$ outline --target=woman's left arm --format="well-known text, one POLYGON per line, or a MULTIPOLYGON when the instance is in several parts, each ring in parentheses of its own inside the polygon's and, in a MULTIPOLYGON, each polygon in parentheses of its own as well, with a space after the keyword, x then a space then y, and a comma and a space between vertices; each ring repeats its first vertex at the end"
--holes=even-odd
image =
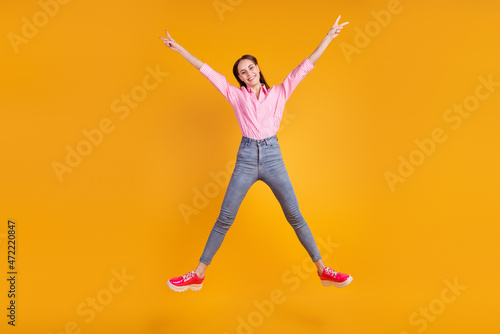
POLYGON ((319 45, 309 57, 308 57, 312 64, 315 64, 319 58, 323 53, 331 41, 336 37, 337 37, 344 25, 348 24, 350 22, 341 23, 343 24, 338 24, 341 16, 340 17, 340 14, 335 23, 332 27, 319 45))

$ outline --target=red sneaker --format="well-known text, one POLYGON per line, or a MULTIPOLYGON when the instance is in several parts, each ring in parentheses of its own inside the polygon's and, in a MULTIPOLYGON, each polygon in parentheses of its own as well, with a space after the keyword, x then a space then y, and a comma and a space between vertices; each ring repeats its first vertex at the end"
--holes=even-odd
POLYGON ((171 289, 177 292, 183 292, 189 289, 193 291, 199 291, 202 287, 203 281, 205 277, 199 278, 194 271, 188 273, 179 277, 172 278, 167 281, 167 286, 171 289))
POLYGON ((322 285, 326 287, 333 285, 340 288, 348 286, 352 281, 354 279, 350 275, 342 273, 335 271, 329 267, 325 267, 322 274, 317 273, 319 274, 318 275, 321 280, 322 285))

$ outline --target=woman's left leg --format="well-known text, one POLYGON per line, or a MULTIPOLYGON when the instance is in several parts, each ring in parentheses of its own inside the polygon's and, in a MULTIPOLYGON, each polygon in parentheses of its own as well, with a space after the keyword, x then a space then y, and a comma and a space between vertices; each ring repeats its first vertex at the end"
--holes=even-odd
POLYGON ((324 267, 320 253, 311 231, 301 212, 300 211, 298 202, 291 182, 287 171, 285 171, 262 180, 270 187, 281 206, 287 220, 294 230, 299 240, 308 253, 312 260, 318 267, 322 271, 324 267), (322 264, 323 268, 320 268, 322 264))
POLYGON ((324 264, 311 231, 300 211, 297 199, 291 182, 283 161, 280 148, 276 138, 266 142, 266 146, 262 145, 262 159, 260 162, 262 166, 259 170, 259 178, 269 186, 278 200, 282 208, 287 220, 294 229, 296 234, 318 269, 318 274, 321 281, 324 286, 329 286, 344 287, 348 285, 353 281, 352 276, 334 270, 324 264))
POLYGON ((307 251, 312 260, 317 266, 321 273, 325 266, 321 260, 321 256, 311 231, 300 211, 298 202, 290 179, 282 158, 280 149, 277 138, 272 140, 266 145, 262 144, 262 157, 261 166, 259 174, 259 178, 269 186, 278 200, 281 206, 287 220, 294 230, 301 243, 307 251))

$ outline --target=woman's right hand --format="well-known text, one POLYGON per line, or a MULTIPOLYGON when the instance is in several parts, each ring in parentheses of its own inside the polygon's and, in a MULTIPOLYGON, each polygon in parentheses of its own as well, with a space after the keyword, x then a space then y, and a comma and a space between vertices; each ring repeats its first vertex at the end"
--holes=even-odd
POLYGON ((172 50, 176 51, 180 51, 181 47, 170 35, 166 29, 165 31, 167 34, 168 38, 160 37, 164 42, 164 44, 172 50))
POLYGON ((166 34, 167 34, 168 38, 159 37, 164 41, 164 44, 172 50, 176 51, 185 58, 185 59, 199 70, 203 64, 203 62, 198 59, 177 43, 170 35, 167 30, 165 30, 166 34))

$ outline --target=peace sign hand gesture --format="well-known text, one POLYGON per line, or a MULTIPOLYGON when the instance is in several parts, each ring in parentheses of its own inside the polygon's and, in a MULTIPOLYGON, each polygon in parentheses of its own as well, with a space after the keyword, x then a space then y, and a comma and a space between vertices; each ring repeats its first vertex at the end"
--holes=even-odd
POLYGON ((160 37, 164 42, 164 44, 172 50, 177 51, 179 51, 181 47, 180 46, 170 35, 166 29, 165 31, 167 34, 168 38, 160 37))
POLYGON ((338 24, 340 19, 341 15, 339 15, 336 21, 332 27, 329 31, 327 35, 332 40, 336 37, 337 37, 344 25, 348 24, 350 22, 341 23, 343 24, 338 24))

